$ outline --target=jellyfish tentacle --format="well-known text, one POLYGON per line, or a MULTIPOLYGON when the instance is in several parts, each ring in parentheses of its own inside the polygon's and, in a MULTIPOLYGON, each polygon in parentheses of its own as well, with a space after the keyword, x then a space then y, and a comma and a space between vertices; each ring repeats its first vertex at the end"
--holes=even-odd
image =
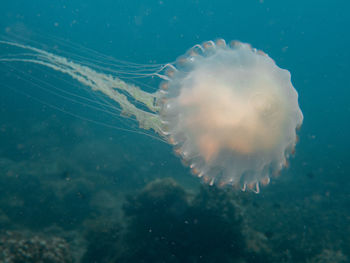
POLYGON ((164 134, 161 131, 162 123, 158 114, 157 114, 160 108, 157 101, 160 93, 159 92, 151 93, 145 92, 136 85, 127 83, 117 77, 100 73, 88 67, 67 59, 58 55, 53 54, 46 51, 22 44, 0 40, 0 44, 11 46, 30 51, 28 58, 18 57, 13 57, 9 56, 0 58, 0 62, 20 62, 31 63, 41 65, 54 70, 68 75, 79 82, 95 91, 98 91, 106 95, 121 106, 121 113, 126 116, 134 116, 139 123, 140 127, 147 130, 151 129, 160 135, 164 134), (146 106, 149 112, 138 108, 128 100, 126 94, 146 106), (118 91, 124 91, 124 94, 118 91))

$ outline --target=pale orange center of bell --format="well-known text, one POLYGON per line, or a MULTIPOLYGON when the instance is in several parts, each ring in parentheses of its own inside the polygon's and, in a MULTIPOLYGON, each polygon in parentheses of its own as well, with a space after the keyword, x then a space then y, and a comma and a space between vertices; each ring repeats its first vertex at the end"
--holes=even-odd
POLYGON ((190 88, 183 89, 179 97, 179 103, 185 110, 184 128, 189 129, 202 156, 208 161, 216 157, 220 150, 225 149, 233 150, 242 154, 249 154, 258 150, 269 149, 274 146, 281 130, 276 129, 276 125, 270 125, 281 121, 281 114, 274 115, 272 123, 263 113, 270 109, 272 104, 269 93, 269 89, 265 90, 265 94, 260 95, 259 93, 248 94, 244 92, 235 92, 235 89, 227 85, 221 85, 212 81, 208 81, 190 88), (258 99, 254 98, 254 94, 259 94, 258 99))

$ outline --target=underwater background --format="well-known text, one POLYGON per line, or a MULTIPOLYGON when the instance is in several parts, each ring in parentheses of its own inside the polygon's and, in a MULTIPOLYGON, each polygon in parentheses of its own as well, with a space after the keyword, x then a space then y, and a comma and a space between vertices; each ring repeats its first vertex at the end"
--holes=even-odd
MULTIPOLYGON (((151 137, 132 132, 123 131, 118 128, 136 128, 132 122, 79 105, 67 99, 52 94, 39 87, 60 87, 88 97, 71 78, 39 66, 5 63, 0 64, 0 262, 194 262, 350 262, 350 152, 349 130, 350 126, 350 65, 349 2, 338 0, 281 1, 275 0, 216 1, 202 0, 130 0, 12 1, 4 0, 0 5, 0 39, 20 40, 52 52, 84 61, 88 59, 100 60, 111 58, 145 64, 172 62, 195 44, 219 38, 246 42, 270 55, 279 67, 287 69, 291 72, 293 84, 299 94, 299 102, 304 118, 295 155, 290 161, 290 166, 258 194, 206 186, 192 176, 190 172, 173 153, 172 147, 151 137)), ((147 84, 154 90, 159 83, 151 79, 147 84)), ((0 45, 0 57, 6 55, 7 49, 0 45)))

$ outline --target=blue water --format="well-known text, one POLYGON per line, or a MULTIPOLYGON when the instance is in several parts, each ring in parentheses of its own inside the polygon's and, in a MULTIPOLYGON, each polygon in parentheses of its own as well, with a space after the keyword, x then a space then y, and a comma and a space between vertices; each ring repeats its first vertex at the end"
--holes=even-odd
MULTIPOLYGON (((345 1, 273 1, 265 0, 227 1, 189 0, 129 1, 119 0, 29 1, 19 0, 2 2, 0 12, 0 38, 5 39, 24 39, 29 43, 53 51, 100 59, 95 53, 89 54, 85 47, 118 59, 144 64, 171 62, 195 44, 218 38, 247 42, 264 51, 275 60, 277 65, 290 71, 293 84, 299 94, 299 103, 304 115, 304 123, 299 134, 300 140, 289 168, 259 195, 248 193, 227 193, 226 199, 239 200, 240 207, 245 207, 244 224, 257 233, 250 235, 243 231, 243 237, 255 240, 263 247, 260 251, 239 247, 244 253, 238 257, 248 262, 322 262, 350 262, 349 202, 350 148, 349 132, 350 124, 350 67, 349 2, 345 1), (70 43, 76 43, 85 49, 73 49, 70 43)), ((105 230, 94 231, 98 226, 115 224, 122 229, 131 219, 124 219, 128 215, 137 219, 143 211, 140 207, 131 213, 126 207, 134 203, 124 197, 130 195, 138 197, 133 202, 143 202, 140 190, 155 179, 172 178, 191 196, 196 194, 201 185, 173 154, 170 146, 146 136, 117 130, 90 121, 104 122, 110 126, 127 128, 130 123, 80 106, 42 91, 35 85, 75 88, 79 94, 79 85, 67 77, 37 67, 31 72, 30 65, 15 64, 16 74, 8 65, 0 64, 0 172, 0 230, 48 234, 53 226, 59 228, 53 234, 66 238, 72 250, 83 251, 87 246, 90 252, 73 256, 77 262, 155 262, 212 262, 218 253, 229 255, 230 249, 220 251, 215 249, 227 240, 220 235, 226 221, 208 221, 208 228, 214 228, 211 234, 195 241, 199 247, 207 247, 206 238, 211 240, 217 233, 219 245, 211 244, 212 254, 200 250, 194 257, 185 240, 176 239, 177 250, 173 250, 156 239, 164 236, 171 240, 169 232, 153 237, 139 229, 136 240, 154 245, 133 250, 117 238, 106 239, 106 250, 97 249, 92 240, 105 230), (142 249, 148 251, 155 250, 152 256, 139 254, 142 249), (67 238, 67 231, 75 232, 74 237, 67 238), (165 252, 161 253, 154 248, 158 246, 165 252), (71 241, 86 239, 88 243, 71 241), (121 247, 128 247, 123 255, 121 247), (44 80, 45 84, 38 82, 38 78, 44 80)), ((160 224, 170 220, 169 225, 177 225, 171 221, 183 218, 177 213, 161 222, 151 216, 145 224, 160 224)), ((197 232, 179 227, 178 232, 190 233, 195 236, 197 232)), ((176 203, 175 210, 182 211, 183 207, 195 207, 176 203)), ((0 47, 0 57, 8 51, 0 47)), ((220 262, 233 262, 223 257, 220 262)), ((226 206, 219 203, 218 211, 226 206)), ((163 210, 169 209, 170 205, 165 204, 163 210)))

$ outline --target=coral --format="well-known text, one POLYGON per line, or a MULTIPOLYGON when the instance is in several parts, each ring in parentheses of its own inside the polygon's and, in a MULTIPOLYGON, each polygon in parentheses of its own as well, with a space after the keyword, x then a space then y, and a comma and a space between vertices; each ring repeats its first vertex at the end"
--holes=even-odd
POLYGON ((213 187, 203 186, 198 194, 191 201, 191 195, 171 179, 165 179, 155 181, 146 186, 140 193, 133 197, 129 197, 124 207, 124 212, 128 219, 127 230, 125 237, 126 250, 120 262, 200 262, 238 262, 244 253, 244 242, 241 232, 241 221, 237 215, 235 206, 227 192, 213 187))
POLYGON ((107 263, 114 262, 114 259, 119 255, 121 244, 120 245, 121 226, 117 223, 119 222, 109 221, 103 218, 97 218, 97 219, 84 222, 88 230, 86 234, 85 233, 85 238, 88 243, 85 253, 80 262, 83 263, 107 263))
POLYGON ((20 234, 7 231, 5 234, 0 237, 0 262, 11 263, 69 263, 73 262, 71 254, 67 243, 64 239, 57 237, 46 238, 37 236, 26 237, 20 234))
POLYGON ((342 251, 339 250, 337 251, 329 249, 324 249, 321 253, 317 255, 310 260, 307 261, 307 263, 343 263, 348 262, 348 257, 343 254, 342 251))

